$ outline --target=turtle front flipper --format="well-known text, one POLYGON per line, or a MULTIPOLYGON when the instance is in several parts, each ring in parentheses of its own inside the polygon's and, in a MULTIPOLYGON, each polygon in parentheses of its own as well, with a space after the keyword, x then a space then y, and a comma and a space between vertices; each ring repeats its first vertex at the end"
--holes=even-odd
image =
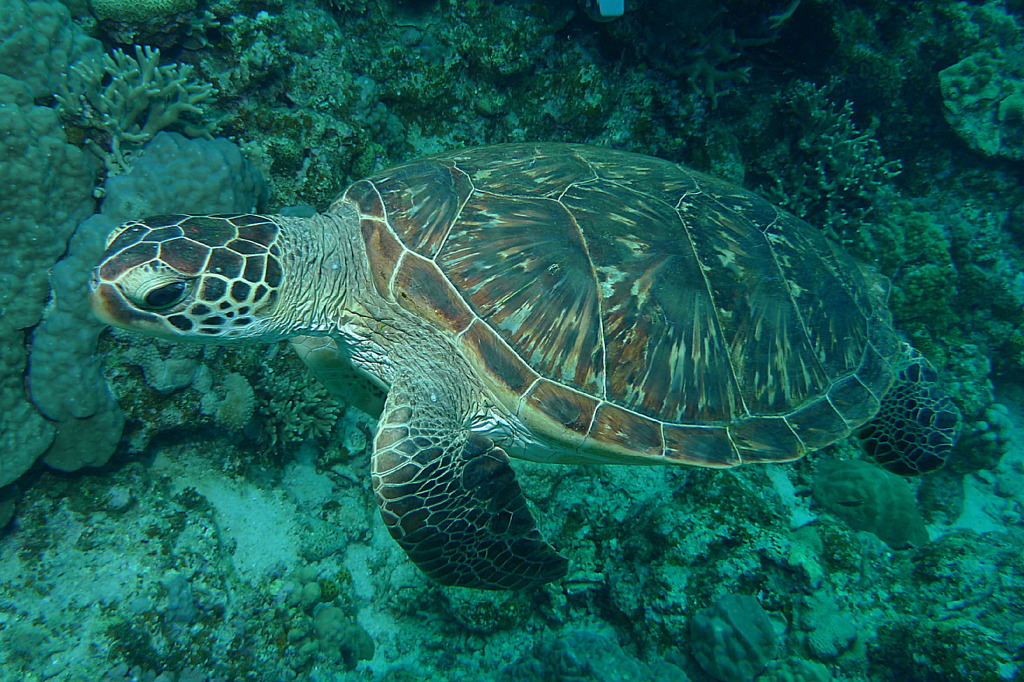
POLYGON ((291 347, 310 371, 332 396, 359 409, 374 418, 379 418, 382 413, 386 390, 375 383, 371 377, 355 365, 334 339, 323 336, 304 336, 291 337, 291 347))
POLYGON ((958 438, 962 420, 961 412, 951 398, 941 391, 936 372, 924 358, 914 351, 908 364, 899 371, 892 386, 882 399, 879 413, 860 428, 857 434, 866 450, 880 466, 899 475, 912 476, 941 468, 952 451, 958 438))
POLYGON ((487 589, 517 589, 549 582, 565 576, 568 562, 541 537, 505 452, 486 437, 469 431, 436 394, 416 395, 395 384, 390 391, 375 439, 372 467, 374 491, 388 530, 421 570, 441 584, 487 589))

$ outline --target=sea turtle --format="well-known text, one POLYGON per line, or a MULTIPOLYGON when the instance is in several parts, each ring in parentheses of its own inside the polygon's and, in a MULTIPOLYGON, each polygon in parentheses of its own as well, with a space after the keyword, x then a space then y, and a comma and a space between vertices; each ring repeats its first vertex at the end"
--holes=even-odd
POLYGON ((495 589, 519 588, 563 577, 568 563, 540 536, 507 456, 559 463, 685 464, 712 467, 793 460, 846 436, 879 414, 871 436, 874 454, 941 462, 957 434, 958 412, 919 368, 895 333, 885 306, 886 280, 858 264, 807 224, 744 189, 667 161, 609 149, 567 144, 510 144, 452 152, 400 165, 353 184, 323 213, 305 218, 274 215, 172 215, 127 222, 113 232, 90 282, 91 301, 100 319, 167 339, 226 343, 301 337, 302 355, 329 380, 348 362, 388 390, 373 443, 372 484, 387 528, 421 570, 440 583, 495 589), (896 382, 902 389, 887 406, 884 395, 896 382))

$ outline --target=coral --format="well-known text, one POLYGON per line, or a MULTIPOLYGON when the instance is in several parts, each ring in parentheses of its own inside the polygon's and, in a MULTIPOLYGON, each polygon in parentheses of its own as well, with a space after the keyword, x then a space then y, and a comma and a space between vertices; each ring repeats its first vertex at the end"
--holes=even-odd
POLYGON ((941 680, 945 682, 1003 682, 1009 677, 1004 674, 1004 660, 994 645, 999 639, 1000 634, 967 619, 954 619, 936 622, 916 615, 883 626, 869 648, 872 679, 891 681, 902 680, 941 680))
POLYGON ((737 64, 745 49, 770 43, 778 37, 780 30, 792 16, 799 2, 773 4, 771 14, 759 3, 736 3, 730 6, 720 3, 701 3, 688 6, 686 12, 679 12, 677 7, 658 3, 639 3, 613 24, 611 32, 627 43, 641 58, 686 83, 687 87, 705 99, 712 108, 717 107, 721 96, 749 80, 751 66, 737 64))
POLYGON ((307 563, 299 567, 286 579, 275 581, 274 590, 276 598, 288 608, 287 655, 307 666, 320 658, 321 662, 347 670, 353 670, 359 661, 373 658, 375 647, 373 639, 354 616, 353 597, 346 591, 351 585, 351 577, 345 570, 335 576, 318 578, 319 570, 307 563))
POLYGON ((865 130, 857 126, 853 118, 853 103, 848 100, 839 105, 830 99, 831 88, 800 82, 783 97, 781 109, 786 115, 784 138, 788 138, 781 153, 782 158, 770 172, 771 184, 764 188, 766 195, 777 204, 823 229, 828 235, 849 247, 855 245, 860 249, 873 244, 876 236, 868 232, 868 218, 874 213, 884 211, 895 199, 890 183, 902 168, 898 161, 886 159, 875 137, 874 125, 865 130))
POLYGON ((44 457, 46 464, 65 471, 105 464, 113 454, 119 442, 124 423, 124 416, 108 389, 96 351, 98 338, 105 327, 92 315, 87 296, 87 283, 92 267, 102 252, 113 223, 105 216, 93 215, 78 226, 68 248, 68 252, 53 268, 51 274, 52 296, 41 323, 34 332, 27 383, 35 405, 56 427, 55 438, 44 457))
POLYGON ((749 67, 724 66, 742 56, 740 50, 744 42, 736 39, 735 30, 719 27, 703 43, 689 54, 688 64, 685 68, 686 78, 693 90, 706 96, 712 108, 717 107, 718 96, 725 88, 726 84, 733 82, 743 82, 748 79, 749 67))
POLYGON ((807 635, 807 645, 814 657, 820 660, 832 661, 850 648, 858 637, 857 629, 848 618, 836 612, 828 612, 817 615, 813 622, 813 628, 807 635))
POLYGON ((748 595, 728 594, 720 598, 709 607, 698 612, 690 621, 691 650, 700 665, 709 675, 723 682, 744 682, 754 679, 775 656, 779 646, 779 641, 773 623, 758 601, 748 595))
POLYGON ((101 57, 79 62, 72 67, 67 89, 57 97, 63 115, 82 128, 95 131, 101 139, 88 138, 85 143, 103 159, 110 172, 122 172, 130 165, 125 154, 142 146, 162 130, 177 126, 189 137, 208 136, 212 131, 213 125, 201 120, 203 103, 213 98, 216 91, 213 86, 195 79, 191 65, 178 63, 160 66, 160 51, 151 47, 136 45, 134 58, 117 49, 101 57))
POLYGON ((90 4, 96 17, 102 20, 114 20, 128 22, 143 22, 156 18, 196 10, 197 0, 91 0, 90 4))
POLYGON ((195 347, 177 345, 169 348, 155 343, 137 343, 132 344, 125 353, 124 360, 138 366, 141 370, 149 388, 158 392, 168 394, 191 385, 203 375, 199 359, 199 349, 195 347))
POLYGON ((374 652, 374 642, 367 632, 352 618, 341 609, 334 606, 324 606, 318 610, 314 618, 314 625, 321 653, 330 660, 342 663, 346 669, 354 670, 358 661, 372 659, 374 652))
POLYGON ((501 682, 520 682, 576 680, 592 682, 684 682, 688 679, 682 671, 673 664, 663 661, 642 662, 629 656, 612 637, 602 633, 576 629, 565 632, 552 641, 539 640, 531 653, 519 659, 516 663, 502 668, 497 678, 501 682))
POLYGON ((76 225, 93 211, 93 172, 86 156, 67 141, 54 110, 34 105, 31 89, 24 83, 0 74, 0 185, 5 189, 0 195, 0 241, 4 246, 0 258, 0 432, 0 486, 10 483, 24 473, 51 444, 56 430, 32 405, 23 384, 27 360, 27 331, 39 322, 49 293, 48 270, 60 258, 76 225))
POLYGON ((502 630, 509 630, 520 626, 528 619, 531 605, 526 593, 514 591, 496 595, 470 590, 453 590, 442 593, 446 611, 453 620, 468 631, 481 634, 487 634, 502 630))
POLYGON ((908 546, 920 546, 928 542, 929 536, 923 519, 917 508, 914 496, 905 480, 863 460, 826 460, 821 463, 813 484, 813 498, 828 511, 843 520, 853 529, 872 532, 893 549, 902 549, 908 546))
POLYGON ((880 266, 887 272, 894 273, 890 304, 895 319, 902 325, 921 325, 936 332, 945 331, 959 322, 960 317, 954 305, 958 292, 958 273, 953 261, 953 247, 948 230, 928 212, 917 208, 910 201, 898 201, 886 215, 878 216, 886 231, 894 236, 894 243, 876 251, 880 266))
POLYGON ((5 486, 0 488, 0 532, 11 522, 16 510, 18 497, 18 489, 14 486, 5 486))
POLYGON ((975 53, 939 72, 939 80, 944 102, 944 114, 958 135, 972 148, 988 156, 999 156, 1014 159, 1024 159, 1024 61, 1019 54, 1006 54, 1000 50, 975 53))
POLYGON ((279 455, 285 454, 294 445, 308 440, 325 442, 342 412, 342 408, 323 386, 301 368, 292 367, 279 363, 276 368, 268 368, 258 385, 258 411, 262 428, 262 438, 267 447, 279 455))
POLYGON ((212 415, 218 425, 229 430, 239 430, 246 426, 252 418, 255 411, 256 404, 254 391, 246 378, 237 372, 233 372, 225 376, 218 391, 205 393, 202 399, 202 409, 205 414, 212 415))
POLYGON ((47 97, 61 90, 64 85, 69 66, 78 60, 90 58, 100 54, 102 48, 99 42, 79 31, 65 6, 56 0, 5 0, 0 18, 0 73, 22 81, 34 97, 47 97))
POLYGON ((772 664, 765 673, 757 678, 761 682, 831 682, 832 676, 828 668, 819 663, 797 658, 792 658, 783 662, 772 664))
POLYGON ((160 132, 138 152, 127 172, 108 178, 105 187, 106 195, 100 209, 119 223, 152 215, 254 212, 265 208, 268 191, 267 186, 258 170, 245 159, 238 145, 224 138, 190 140, 177 133, 160 132))

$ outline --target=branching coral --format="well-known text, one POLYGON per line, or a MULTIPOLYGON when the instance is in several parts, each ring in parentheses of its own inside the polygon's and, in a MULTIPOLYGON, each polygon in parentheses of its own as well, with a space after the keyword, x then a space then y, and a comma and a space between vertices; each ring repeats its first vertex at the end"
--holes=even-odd
POLYGON ((310 376, 301 368, 295 368, 279 363, 274 369, 267 371, 258 383, 259 389, 257 412, 263 429, 262 438, 268 450, 280 455, 286 453, 294 444, 309 440, 325 442, 343 409, 322 385, 310 376))
POLYGON ((850 101, 839 104, 829 98, 829 88, 801 82, 784 99, 790 141, 777 167, 771 170, 775 185, 764 190, 774 202, 821 227, 832 237, 845 244, 870 244, 873 240, 866 225, 869 214, 882 208, 894 198, 890 182, 900 171, 900 162, 885 158, 874 136, 874 124, 864 131, 854 121, 854 110, 850 101))
POLYGON ((63 115, 82 127, 97 131, 102 139, 88 139, 86 144, 103 158, 108 170, 114 173, 123 171, 127 166, 126 153, 143 145, 160 131, 176 125, 189 137, 209 136, 213 127, 210 123, 201 121, 202 109, 200 105, 213 97, 216 92, 212 85, 195 79, 191 65, 177 63, 160 66, 160 50, 136 45, 134 58, 117 49, 101 58, 79 62, 72 67, 67 89, 58 99, 63 115))

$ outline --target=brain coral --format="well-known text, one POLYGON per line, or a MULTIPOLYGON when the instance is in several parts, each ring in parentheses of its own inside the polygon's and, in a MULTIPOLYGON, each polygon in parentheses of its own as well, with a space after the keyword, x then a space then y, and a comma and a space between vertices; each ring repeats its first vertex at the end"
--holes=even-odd
POLYGON ((988 156, 1000 156, 1015 159, 1024 159, 1024 70, 1020 65, 1020 59, 1013 52, 1007 53, 998 50, 978 52, 939 72, 939 82, 944 100, 946 118, 960 137, 973 148, 988 156))
POLYGON ((125 22, 140 23, 154 19, 184 12, 191 12, 195 10, 197 5, 196 0, 91 0, 91 5, 94 15, 99 19, 125 22))
POLYGON ((827 510, 847 523, 852 529, 872 532, 893 549, 902 549, 910 545, 919 546, 928 542, 929 538, 924 520, 917 508, 915 498, 906 480, 863 460, 832 460, 821 463, 812 490, 814 499, 827 510))

